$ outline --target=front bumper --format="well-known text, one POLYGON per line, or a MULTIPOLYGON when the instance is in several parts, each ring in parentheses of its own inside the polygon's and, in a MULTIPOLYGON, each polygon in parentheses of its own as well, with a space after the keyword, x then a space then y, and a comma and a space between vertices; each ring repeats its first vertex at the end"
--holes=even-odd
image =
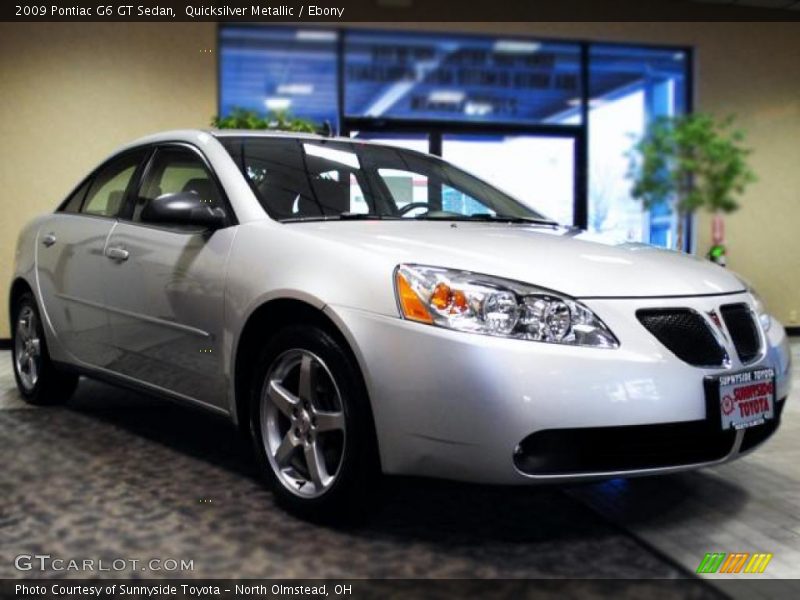
MULTIPOLYGON (((697 368, 681 361, 655 339, 635 318, 636 309, 687 306, 706 313, 724 303, 750 302, 747 294, 708 297, 583 301, 608 325, 621 342, 617 350, 574 347, 467 334, 337 306, 327 308, 349 338, 362 368, 371 400, 384 472, 503 484, 659 473, 730 461, 765 440, 776 427, 762 429, 759 433, 728 432, 723 435, 707 421, 703 377, 728 371, 723 368, 697 368), (602 431, 590 442, 602 444, 605 428, 627 428, 646 440, 648 431, 632 427, 674 424, 659 431, 668 449, 673 425, 689 423, 688 430, 707 426, 709 445, 716 444, 714 452, 681 452, 681 434, 674 438, 676 452, 654 463, 630 461, 621 470, 592 460, 592 444, 573 446, 573 461, 568 469, 527 469, 519 454, 534 434, 553 430, 602 431)), ((789 354, 787 337, 781 325, 775 321, 765 337, 765 353, 749 367, 770 366, 776 370, 777 399, 784 400, 789 392, 789 354)), ((729 370, 743 368, 734 358, 729 370)), ((629 455, 642 451, 632 444, 629 455)))

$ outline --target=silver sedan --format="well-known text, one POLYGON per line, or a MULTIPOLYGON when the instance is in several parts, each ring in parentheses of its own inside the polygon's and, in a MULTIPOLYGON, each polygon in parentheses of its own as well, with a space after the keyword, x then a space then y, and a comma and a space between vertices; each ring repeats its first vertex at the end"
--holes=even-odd
POLYGON ((729 271, 699 259, 638 244, 612 244, 555 223, 488 184, 435 157, 391 147, 321 137, 244 132, 173 131, 144 138, 122 148, 79 183, 54 213, 34 219, 19 235, 10 301, 15 375, 22 395, 34 404, 67 400, 81 375, 107 380, 223 414, 251 435, 263 471, 284 505, 307 516, 326 517, 352 512, 363 505, 378 473, 419 475, 487 483, 529 483, 660 473, 722 463, 752 450, 776 432, 788 392, 789 354, 785 332, 752 290, 729 271))

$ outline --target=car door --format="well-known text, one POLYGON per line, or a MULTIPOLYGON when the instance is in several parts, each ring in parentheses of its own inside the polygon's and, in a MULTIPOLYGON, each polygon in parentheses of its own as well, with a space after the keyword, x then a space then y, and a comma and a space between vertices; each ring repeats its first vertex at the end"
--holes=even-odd
POLYGON ((106 277, 107 301, 111 329, 117 356, 111 367, 115 372, 147 384, 212 406, 226 407, 227 380, 225 376, 221 346, 223 331, 223 302, 226 264, 236 227, 225 227, 211 232, 195 226, 143 222, 142 212, 148 202, 161 195, 191 192, 215 207, 224 208, 232 221, 232 215, 221 188, 210 167, 197 149, 185 144, 171 144, 158 147, 143 172, 140 184, 131 196, 127 214, 119 222, 109 237, 106 252, 115 256, 110 260, 106 277))
POLYGON ((108 261, 104 254, 107 240, 113 228, 135 175, 146 153, 145 149, 137 149, 114 157, 96 170, 39 229, 36 251, 37 275, 41 304, 61 347, 74 359, 87 365, 105 367, 112 358, 110 331, 105 307, 106 273, 108 261))

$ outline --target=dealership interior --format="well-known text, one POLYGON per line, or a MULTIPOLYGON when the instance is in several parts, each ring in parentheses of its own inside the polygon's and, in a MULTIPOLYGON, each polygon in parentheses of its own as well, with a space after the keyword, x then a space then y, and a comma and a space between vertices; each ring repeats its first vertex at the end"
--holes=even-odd
MULTIPOLYGON (((287 111, 343 136, 376 141, 439 155, 503 189, 555 220, 619 242, 640 242, 705 256, 713 242, 712 214, 702 211, 683 217, 667 205, 644 209, 631 193, 630 149, 654 119, 700 112, 723 118, 731 115, 744 134, 756 180, 742 195, 740 209, 724 217, 727 266, 749 280, 791 336, 794 387, 777 434, 760 450, 728 465, 650 478, 609 480, 561 486, 508 488, 401 479, 387 481, 380 506, 359 525, 349 528, 317 526, 284 513, 261 482, 247 442, 222 420, 131 391, 124 391, 87 379, 64 407, 33 407, 23 402, 13 379, 8 311, 0 314, 0 430, 4 449, 0 475, 0 575, 18 577, 11 558, 23 552, 70 556, 159 556, 194 559, 192 577, 521 578, 690 578, 698 598, 727 593, 725 576, 695 573, 705 553, 753 551, 773 554, 762 577, 775 580, 775 590, 798 597, 800 574, 800 268, 800 25, 796 22, 631 22, 501 22, 296 24, 169 23, 0 23, 0 148, 5 159, 0 165, 0 296, 8 298, 17 234, 28 220, 54 209, 81 178, 124 142, 164 129, 209 128, 213 118, 240 109, 261 113, 287 111)), ((413 201, 427 189, 412 179, 396 182, 413 201)), ((471 201, 455 193, 441 200, 445 206, 471 201)), ((788 9, 799 2, 772 3, 788 9)), ((355 213, 363 199, 351 198, 355 213)))

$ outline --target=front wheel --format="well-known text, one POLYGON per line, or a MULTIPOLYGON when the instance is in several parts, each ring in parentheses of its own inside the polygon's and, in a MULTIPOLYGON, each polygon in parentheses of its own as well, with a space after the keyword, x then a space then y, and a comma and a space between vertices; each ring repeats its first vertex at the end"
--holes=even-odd
POLYGON ((351 518, 361 513, 376 475, 372 425, 366 393, 356 365, 341 344, 325 330, 312 326, 293 326, 280 331, 267 345, 261 355, 251 391, 251 415, 252 433, 261 465, 271 483, 277 499, 290 510, 307 518, 329 521, 351 518))
POLYGON ((29 291, 20 296, 14 307, 12 318, 12 357, 15 377, 18 389, 26 402, 36 405, 50 405, 66 401, 75 390, 78 380, 76 375, 62 372, 51 361, 48 352, 41 319, 35 299, 29 291))

